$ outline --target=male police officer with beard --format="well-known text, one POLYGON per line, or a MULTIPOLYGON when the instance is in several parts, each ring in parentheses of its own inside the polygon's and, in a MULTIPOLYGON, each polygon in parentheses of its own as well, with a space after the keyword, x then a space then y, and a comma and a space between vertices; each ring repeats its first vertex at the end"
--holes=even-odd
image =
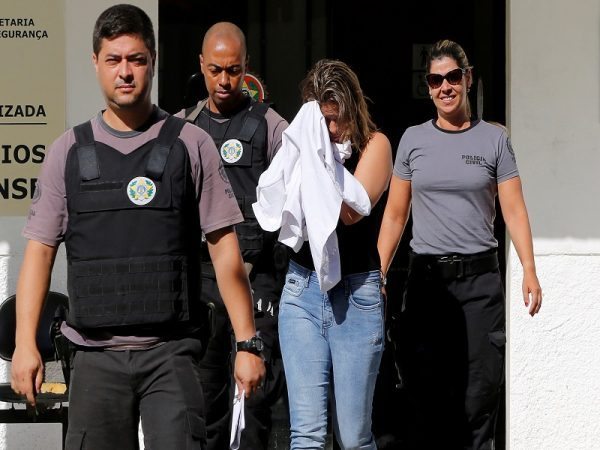
MULTIPOLYGON (((266 449, 271 425, 271 407, 285 389, 282 363, 278 345, 277 320, 278 305, 287 263, 287 252, 276 241, 276 235, 262 232, 250 206, 256 201, 256 188, 259 178, 281 145, 281 136, 288 123, 266 104, 255 101, 241 91, 248 60, 244 34, 236 25, 223 21, 212 26, 204 36, 200 64, 208 93, 208 98, 178 114, 207 131, 215 141, 245 221, 235 227, 246 268, 252 285, 255 309, 255 320, 259 336, 262 340, 254 349, 266 359, 267 375, 261 390, 245 402, 245 428, 241 436, 241 449, 253 450, 266 449)), ((207 420, 209 450, 224 450, 228 447, 231 400, 231 388, 227 378, 231 348, 230 329, 214 279, 214 271, 209 260, 202 264, 202 299, 214 305, 216 330, 201 364, 201 376, 209 412, 207 420)))
MULTIPOLYGON (((204 449, 205 436, 203 395, 198 376, 198 364, 207 331, 206 307, 198 299, 199 247, 203 232, 217 279, 237 340, 245 344, 256 342, 251 294, 233 225, 243 220, 228 182, 220 174, 222 166, 213 142, 204 131, 169 115, 151 103, 150 95, 156 59, 155 38, 151 21, 141 9, 130 5, 115 5, 100 14, 93 32, 93 61, 107 107, 93 119, 65 132, 50 148, 40 174, 37 195, 23 233, 28 241, 17 287, 17 330, 11 385, 33 405, 43 377, 43 365, 36 344, 36 332, 58 246, 64 239, 68 261, 69 313, 61 331, 76 347, 71 376, 67 449, 138 449, 138 424, 141 417, 146 449, 204 449)), ((261 358, 250 352, 237 352, 234 375, 240 388, 249 394, 256 390, 265 372, 261 358)))

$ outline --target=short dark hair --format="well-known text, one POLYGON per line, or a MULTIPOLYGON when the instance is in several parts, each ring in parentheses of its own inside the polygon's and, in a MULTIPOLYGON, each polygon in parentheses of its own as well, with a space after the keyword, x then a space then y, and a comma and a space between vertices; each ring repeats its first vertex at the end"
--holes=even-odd
POLYGON ((143 10, 136 6, 127 4, 119 4, 111 7, 102 12, 96 21, 93 33, 93 48, 94 54, 98 55, 101 48, 102 39, 110 39, 122 35, 139 35, 154 58, 156 53, 155 42, 155 37, 152 23, 149 17, 143 10))

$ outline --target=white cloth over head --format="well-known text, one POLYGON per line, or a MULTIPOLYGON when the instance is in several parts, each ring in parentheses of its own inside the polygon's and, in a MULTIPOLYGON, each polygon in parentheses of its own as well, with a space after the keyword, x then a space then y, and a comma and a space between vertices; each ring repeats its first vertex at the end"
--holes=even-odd
POLYGON ((263 229, 270 232, 281 228, 278 240, 298 252, 304 242, 308 240, 321 291, 326 293, 341 280, 341 269, 336 228, 339 218, 342 201, 363 216, 370 215, 371 203, 365 188, 342 164, 351 154, 350 143, 336 144, 331 142, 326 122, 316 101, 311 101, 304 104, 282 136, 282 145, 266 171, 261 175, 257 188, 257 202, 252 205, 257 219, 263 229))

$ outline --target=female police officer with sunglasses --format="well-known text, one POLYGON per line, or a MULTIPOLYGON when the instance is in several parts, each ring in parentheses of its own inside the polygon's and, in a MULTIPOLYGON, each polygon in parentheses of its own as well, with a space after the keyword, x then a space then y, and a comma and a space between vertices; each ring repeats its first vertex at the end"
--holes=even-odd
POLYGON ((404 229, 412 200, 413 236, 411 242, 410 267, 404 300, 404 314, 410 330, 405 344, 406 384, 415 411, 414 442, 416 448, 473 449, 492 449, 500 390, 504 375, 505 324, 504 292, 499 269, 493 227, 496 194, 498 195, 504 219, 524 270, 523 287, 524 302, 532 316, 540 310, 542 295, 535 268, 530 227, 513 150, 505 130, 498 126, 472 119, 467 95, 473 80, 470 66, 462 48, 455 42, 444 40, 432 45, 427 60, 427 80, 430 96, 437 110, 437 118, 406 130, 399 145, 389 196, 378 241, 383 273, 387 272, 404 229))

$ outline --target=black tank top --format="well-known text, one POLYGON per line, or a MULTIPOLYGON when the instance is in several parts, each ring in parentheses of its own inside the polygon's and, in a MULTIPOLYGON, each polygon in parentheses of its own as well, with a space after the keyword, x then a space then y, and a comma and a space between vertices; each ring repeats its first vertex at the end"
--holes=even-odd
MULTIPOLYGON (((339 219, 336 229, 338 240, 342 276, 357 273, 361 273, 380 269, 380 260, 377 248, 378 235, 383 214, 385 202, 381 199, 372 210, 370 215, 363 218, 358 222, 350 226, 345 225, 339 219)), ((314 267, 309 243, 305 242, 298 253, 290 252, 293 261, 313 271, 314 267)), ((359 158, 359 152, 353 151, 352 156, 343 164, 352 174, 356 170, 359 158)))

